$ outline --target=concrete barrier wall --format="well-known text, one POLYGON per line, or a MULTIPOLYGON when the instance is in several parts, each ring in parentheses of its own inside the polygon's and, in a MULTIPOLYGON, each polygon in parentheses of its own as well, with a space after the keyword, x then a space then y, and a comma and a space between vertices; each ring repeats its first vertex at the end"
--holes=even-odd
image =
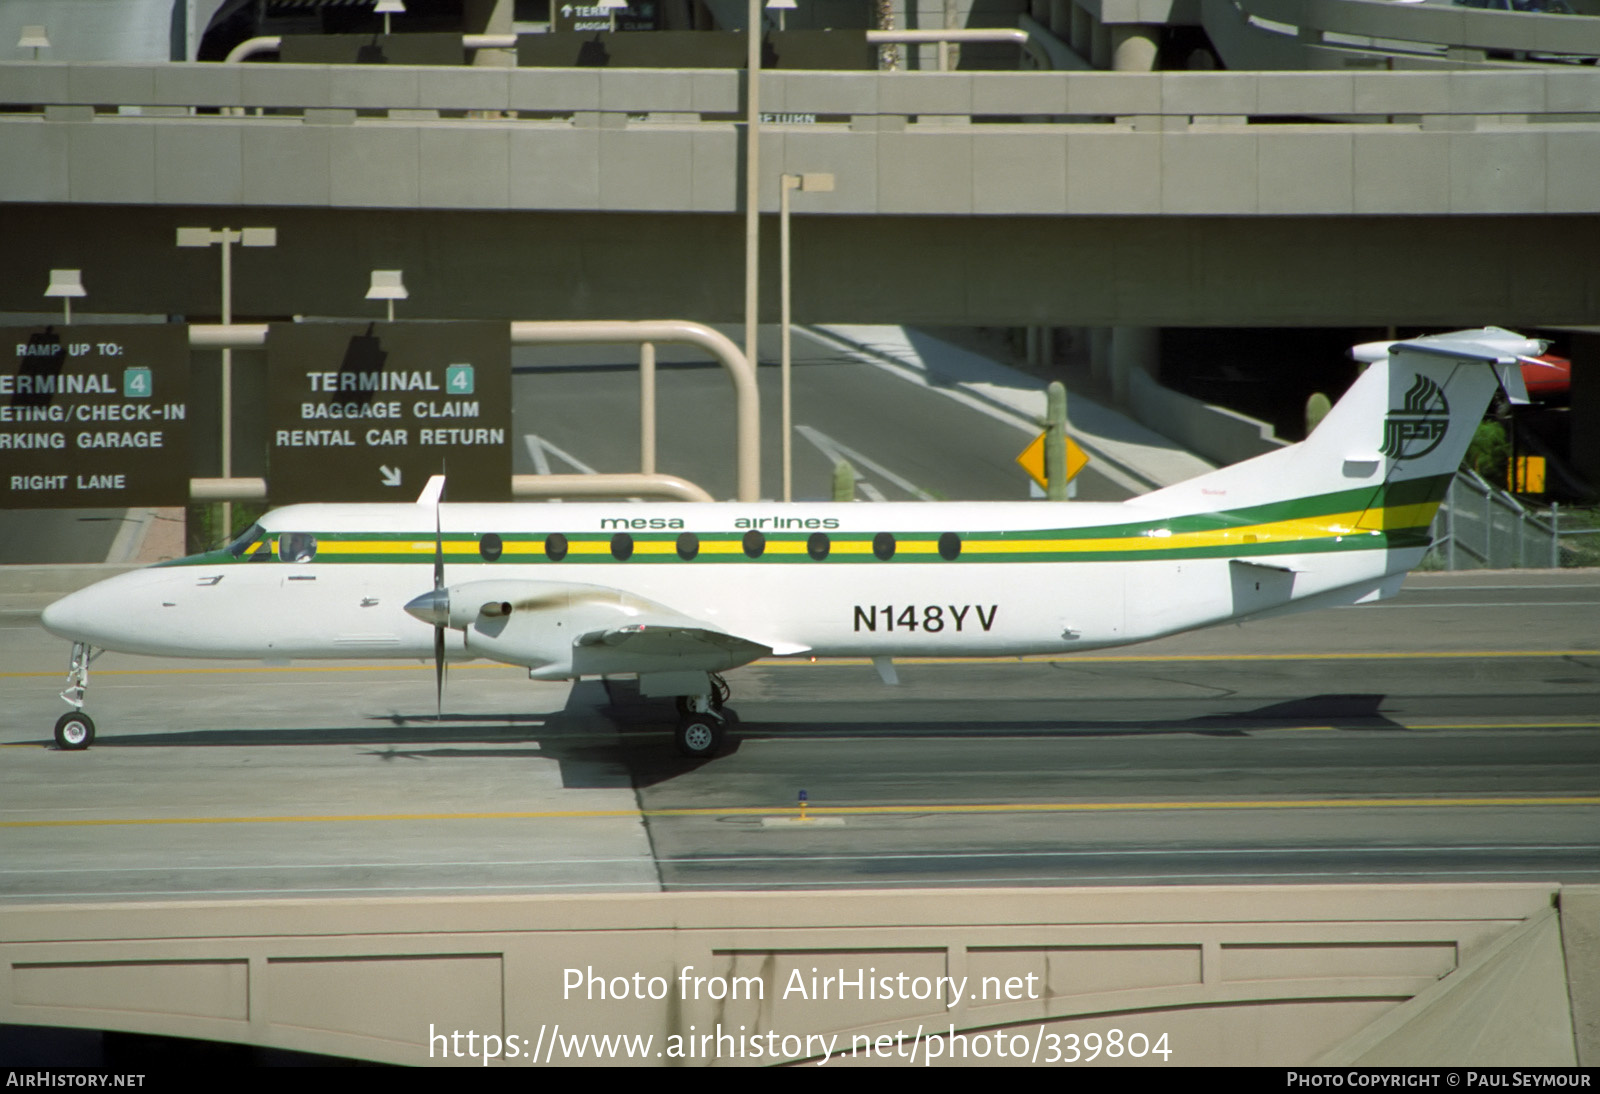
POLYGON ((1219 466, 1235 463, 1285 446, 1275 435, 1270 425, 1226 408, 1209 404, 1163 386, 1142 369, 1129 372, 1129 405, 1140 422, 1219 466))
MULTIPOLYGON (((906 1063, 937 1050, 944 1060, 1063 1062, 1070 1045, 1121 1044, 1123 1064, 1284 1064, 1374 1058, 1409 1064, 1568 1064, 1578 1059, 1574 1031, 1592 1029, 1593 985, 1567 968, 1600 961, 1564 945, 1553 911, 1563 891, 1544 885, 1426 886, 1318 886, 704 894, 31 906, 0 907, 0 1022, 125 1030, 206 1038, 410 1064, 471 1063, 486 1043, 551 1062, 623 1062, 626 1051, 587 1038, 652 1038, 632 1063, 736 1064, 781 1061, 906 1063)), ((1587 920, 1571 936, 1600 937, 1587 920)))
MULTIPOLYGON (((803 215, 1152 215, 1567 214, 1600 212, 1600 125, 1585 120, 1600 102, 1600 70, 1522 73, 774 74, 763 78, 763 106, 781 120, 763 130, 763 207, 775 211, 782 171, 833 172, 836 190, 806 197, 803 215), (1250 125, 1250 119, 1344 116, 1350 123, 1250 125)), ((738 73, 704 71, 534 70, 256 65, 40 65, 0 64, 0 101, 27 108, 0 115, 0 189, 12 202, 171 205, 711 213, 737 213, 742 201, 738 73), (195 114, 216 108, 265 114, 195 114)))
MULTIPOLYGON (((1168 131, 1155 121, 1083 126, 916 126, 864 131, 847 124, 772 126, 762 132, 763 207, 775 212, 781 172, 827 171, 837 178, 834 192, 806 195, 803 215, 1138 216, 1564 215, 1600 213, 1600 190, 1589 183, 1600 168, 1600 125, 1480 125, 1468 117, 1461 131, 1397 125, 1182 126, 1168 131)), ((733 123, 663 123, 611 128, 579 122, 546 123, 337 120, 119 117, 81 114, 58 121, 0 116, 0 188, 16 203, 700 214, 739 212, 740 139, 733 123)))
MULTIPOLYGON (((760 101, 763 111, 852 116, 1027 117, 1039 122, 1073 118, 1218 115, 1268 117, 1311 115, 1486 114, 1593 115, 1600 71, 1572 65, 1466 72, 952 72, 763 72, 760 101)), ((36 113, 45 107, 88 106, 103 114, 130 108, 194 111, 230 109, 298 114, 307 110, 519 112, 537 117, 587 111, 628 114, 693 113, 707 120, 742 113, 742 72, 714 69, 528 69, 384 65, 42 63, 0 62, 0 100, 7 114, 36 113)), ((1369 7, 1451 17, 1452 8, 1421 9, 1376 2, 1369 7)), ((1535 16, 1569 27, 1586 26, 1590 20, 1535 16)))

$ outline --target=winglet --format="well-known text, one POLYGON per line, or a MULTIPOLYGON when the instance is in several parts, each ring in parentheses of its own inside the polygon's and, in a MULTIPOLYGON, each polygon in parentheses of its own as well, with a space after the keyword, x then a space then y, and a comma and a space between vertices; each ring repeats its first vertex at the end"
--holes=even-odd
POLYGON ((417 504, 430 506, 437 505, 441 499, 445 484, 445 475, 434 475, 429 478, 417 500, 417 504))

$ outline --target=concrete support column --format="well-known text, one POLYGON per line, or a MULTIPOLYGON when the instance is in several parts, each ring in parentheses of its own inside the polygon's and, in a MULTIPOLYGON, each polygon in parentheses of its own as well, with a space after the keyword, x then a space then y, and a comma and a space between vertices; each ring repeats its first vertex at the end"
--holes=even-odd
POLYGON ((1049 7, 1049 17, 1047 25, 1051 32, 1064 41, 1070 40, 1073 12, 1076 6, 1073 0, 1050 0, 1049 7))
POLYGON ((1117 72, 1150 72, 1156 70, 1159 45, 1159 27, 1145 25, 1118 25, 1110 28, 1110 67, 1117 72))
POLYGON ((1573 468, 1591 482, 1600 482, 1600 333, 1582 333, 1572 336, 1571 359, 1573 363, 1569 413, 1571 417, 1570 455, 1573 468))
POLYGON ((1134 370, 1141 370, 1155 378, 1159 371, 1159 328, 1120 326, 1111 330, 1111 357, 1112 386, 1115 402, 1124 405, 1128 404, 1131 388, 1131 375, 1134 370))
POLYGON ((1054 361, 1054 328, 1046 325, 1030 325, 1025 328, 1026 342, 1026 361, 1031 367, 1048 368, 1054 361))
POLYGON ((1101 381, 1109 380, 1111 369, 1111 328, 1103 327, 1086 328, 1091 375, 1101 381))
POLYGON ((1089 60, 1093 49, 1093 22, 1089 13, 1077 3, 1073 3, 1071 7, 1070 45, 1073 51, 1085 60, 1089 60))

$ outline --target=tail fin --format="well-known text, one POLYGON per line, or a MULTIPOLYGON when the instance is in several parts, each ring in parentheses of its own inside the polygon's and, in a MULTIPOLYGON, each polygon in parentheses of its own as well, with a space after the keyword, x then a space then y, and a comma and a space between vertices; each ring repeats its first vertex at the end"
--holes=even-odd
POLYGON ((1412 532, 1424 543, 1428 526, 1497 388, 1504 388, 1513 402, 1526 402, 1519 359, 1543 353, 1544 343, 1493 327, 1389 343, 1368 343, 1351 351, 1369 366, 1305 441, 1146 495, 1140 502, 1159 505, 1171 512, 1237 512, 1254 506, 1285 507, 1280 519, 1302 515, 1358 531, 1384 531, 1396 547, 1412 532))

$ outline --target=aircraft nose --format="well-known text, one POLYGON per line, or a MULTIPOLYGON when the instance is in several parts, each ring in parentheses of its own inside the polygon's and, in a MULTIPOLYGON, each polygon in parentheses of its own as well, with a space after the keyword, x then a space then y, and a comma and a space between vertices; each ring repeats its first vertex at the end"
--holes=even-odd
POLYGON ((405 605, 404 610, 418 620, 436 627, 445 627, 449 625, 449 595, 447 589, 434 589, 415 598, 405 605))
POLYGON ((94 624, 99 613, 95 609, 90 589, 83 589, 56 600, 45 608, 41 616, 41 623, 45 630, 58 637, 74 641, 85 641, 96 628, 94 624))
POLYGON ((170 607, 169 598, 175 601, 172 572, 157 568, 131 571, 109 578, 73 592, 53 602, 41 614, 41 624, 46 631, 60 638, 124 652, 164 654, 172 620, 161 618, 156 606, 170 607))

